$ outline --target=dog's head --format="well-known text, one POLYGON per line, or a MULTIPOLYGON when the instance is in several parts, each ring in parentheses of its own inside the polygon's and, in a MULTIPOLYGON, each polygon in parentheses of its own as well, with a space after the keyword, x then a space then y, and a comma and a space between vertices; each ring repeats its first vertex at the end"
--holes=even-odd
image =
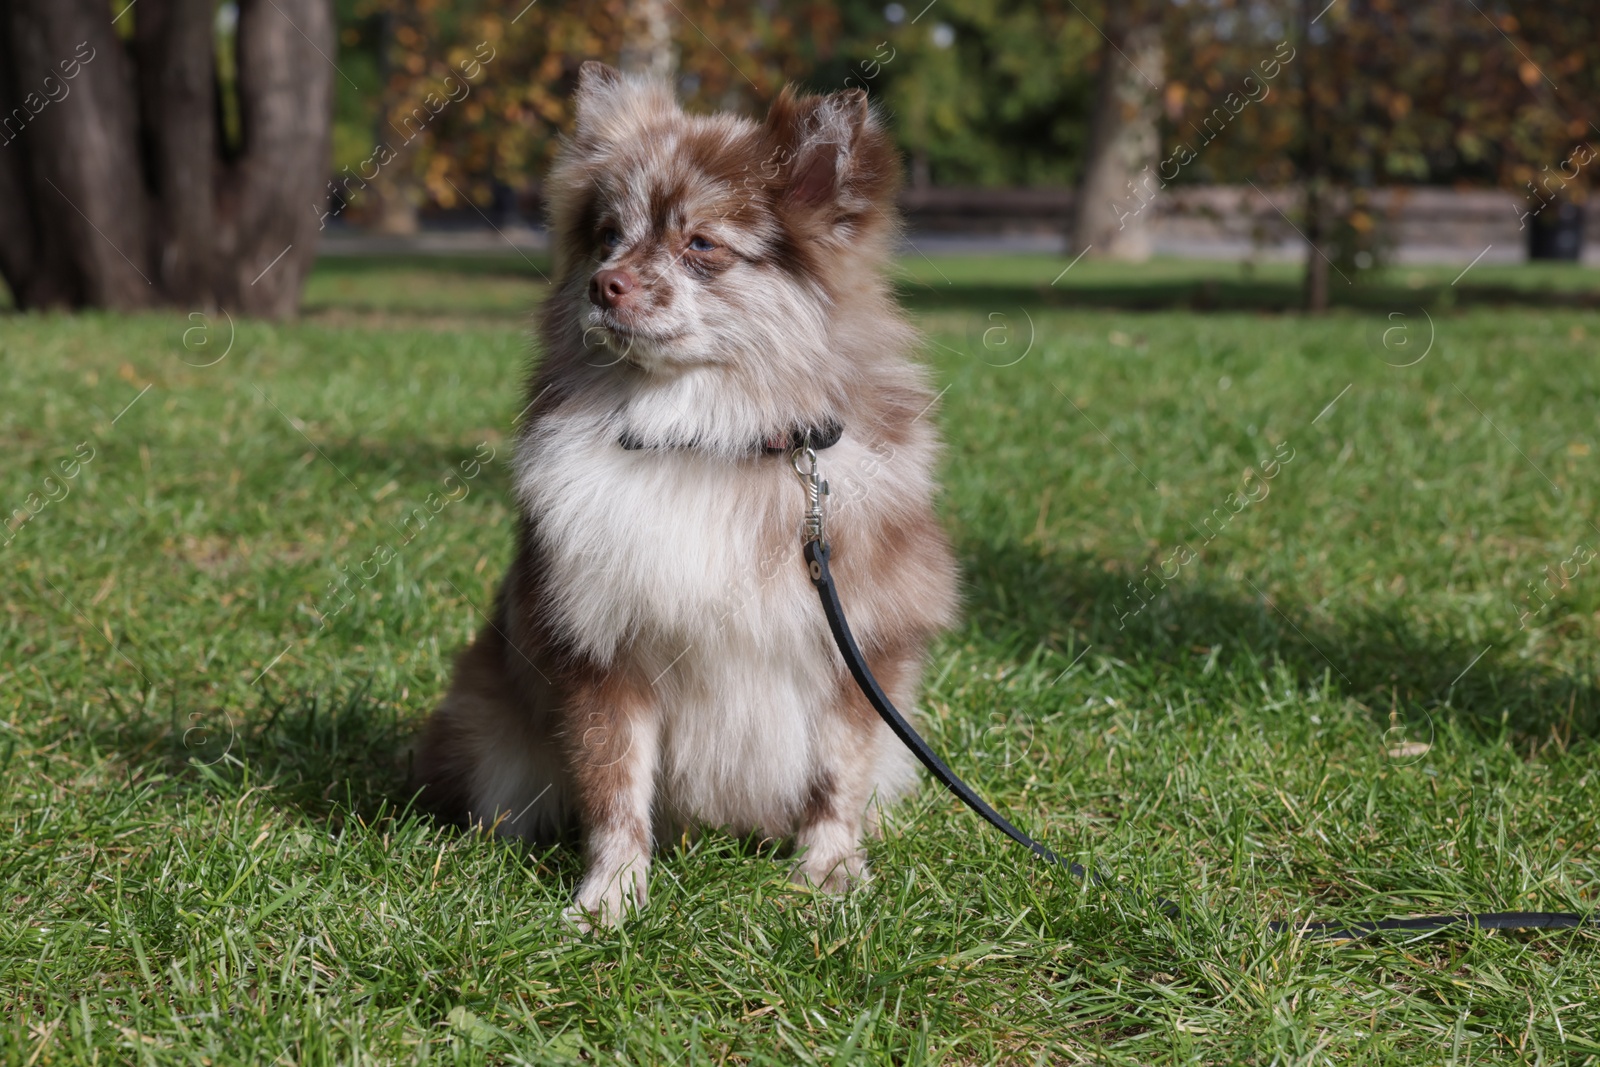
MULTIPOLYGON (((763 124, 728 114, 686 115, 666 85, 591 62, 583 64, 576 96, 576 127, 563 147, 547 184, 559 276, 554 341, 581 345, 594 363, 625 361, 652 375, 669 375, 694 367, 732 366, 760 372, 761 363, 805 361, 839 340, 841 308, 868 301, 881 308, 880 270, 890 251, 899 168, 893 146, 860 90, 817 97, 783 91, 763 124)), ((791 365, 785 379, 805 370, 791 365)))

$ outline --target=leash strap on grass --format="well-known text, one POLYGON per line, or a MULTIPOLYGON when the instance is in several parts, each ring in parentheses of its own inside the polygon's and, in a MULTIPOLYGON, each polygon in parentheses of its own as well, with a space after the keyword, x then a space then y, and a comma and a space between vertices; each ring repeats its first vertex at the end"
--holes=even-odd
MULTIPOLYGON (((1074 876, 1102 886, 1103 880, 1080 865, 1066 860, 1013 825, 952 771, 898 711, 876 681, 852 635, 830 573, 828 544, 820 540, 808 540, 804 545, 804 556, 811 580, 819 592, 823 610, 837 646, 859 688, 886 724, 941 784, 994 827, 1042 859, 1066 869, 1074 876)), ((1386 931, 1427 932, 1461 924, 1486 929, 1557 929, 1600 925, 1596 920, 1573 913, 1545 912, 1502 912, 1423 916, 1350 924, 1330 922, 1271 922, 1273 933, 1290 929, 1304 937, 1355 940, 1386 931)), ((1155 897, 1154 904, 1171 919, 1179 916, 1181 910, 1171 901, 1155 897)))

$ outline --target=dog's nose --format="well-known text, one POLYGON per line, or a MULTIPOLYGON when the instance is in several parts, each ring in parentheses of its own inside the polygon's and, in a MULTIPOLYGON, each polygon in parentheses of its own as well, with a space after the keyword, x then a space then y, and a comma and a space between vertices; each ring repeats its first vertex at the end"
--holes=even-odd
POLYGON ((616 308, 627 296, 638 288, 637 280, 627 271, 615 269, 600 270, 592 276, 589 288, 589 298, 593 304, 606 308, 616 308))

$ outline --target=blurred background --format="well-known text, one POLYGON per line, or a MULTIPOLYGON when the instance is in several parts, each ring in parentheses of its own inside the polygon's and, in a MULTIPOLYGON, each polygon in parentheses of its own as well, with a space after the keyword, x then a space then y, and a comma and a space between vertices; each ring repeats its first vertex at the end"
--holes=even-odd
POLYGON ((760 113, 786 81, 824 92, 859 86, 883 108, 905 157, 909 253, 1034 253, 1141 261, 1157 255, 1232 264, 1304 262, 1296 301, 1320 310, 1331 292, 1401 264, 1580 260, 1600 254, 1599 240, 1584 241, 1585 200, 1596 166, 1593 102, 1600 97, 1600 5, 1591 0, 1547 0, 1535 5, 1479 0, 1046 0, 1026 3, 1001 0, 766 0, 748 5, 709 0, 331 0, 6 0, 0 24, 0 265, 13 307, 224 308, 269 318, 294 315, 317 256, 542 251, 541 176, 564 127, 578 64, 592 57, 671 78, 691 109, 760 113))

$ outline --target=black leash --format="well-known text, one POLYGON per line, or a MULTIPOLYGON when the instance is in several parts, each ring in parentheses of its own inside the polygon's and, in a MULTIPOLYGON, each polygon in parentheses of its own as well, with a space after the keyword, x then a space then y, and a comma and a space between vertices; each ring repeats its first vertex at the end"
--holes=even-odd
MULTIPOLYGON (((860 690, 890 729, 942 785, 991 825, 1047 862, 1063 867, 1073 876, 1103 886, 1106 882, 1079 864, 1066 860, 1012 824, 963 781, 942 760, 896 708, 874 678, 850 630, 829 567, 830 550, 825 538, 820 498, 828 493, 826 483, 819 480, 815 452, 802 446, 794 451, 792 464, 806 486, 808 501, 803 551, 810 578, 818 590, 824 612, 836 644, 860 690), (809 459, 809 470, 801 469, 800 459, 809 459)), ((1461 925, 1504 930, 1573 928, 1600 925, 1600 918, 1557 912, 1497 912, 1423 916, 1349 924, 1321 921, 1294 923, 1275 921, 1268 926, 1275 933, 1290 929, 1304 937, 1355 940, 1385 931, 1426 932, 1461 925)), ((1174 902, 1158 897, 1151 902, 1169 918, 1179 918, 1180 910, 1174 902)))

